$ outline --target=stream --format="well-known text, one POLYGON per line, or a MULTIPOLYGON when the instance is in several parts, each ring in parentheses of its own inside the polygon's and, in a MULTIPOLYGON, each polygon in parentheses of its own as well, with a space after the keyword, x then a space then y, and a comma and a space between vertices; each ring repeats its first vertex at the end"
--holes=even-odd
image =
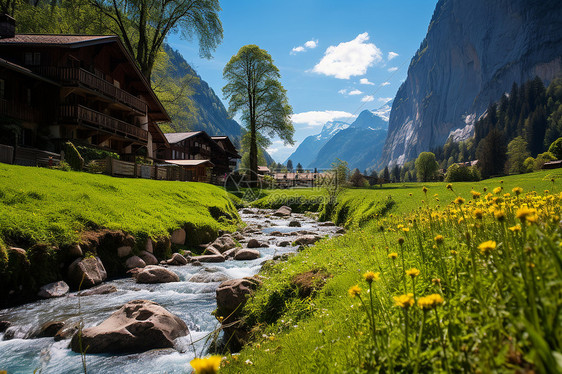
POLYGON ((220 325, 211 313, 216 308, 215 291, 220 282, 198 283, 188 281, 195 274, 204 272, 206 268, 222 273, 232 280, 257 274, 263 262, 279 255, 297 251, 297 246, 279 247, 281 241, 293 241, 299 236, 298 231, 306 231, 322 236, 333 236, 339 228, 334 226, 324 226, 312 219, 301 214, 294 214, 290 217, 273 217, 270 210, 244 209, 239 212, 242 220, 257 232, 243 234, 246 238, 241 245, 253 238, 270 244, 268 248, 259 248, 260 258, 247 261, 228 260, 221 263, 204 263, 200 266, 169 266, 171 270, 179 275, 180 282, 157 284, 137 284, 131 277, 104 282, 116 287, 118 291, 110 294, 77 297, 76 291, 60 298, 42 300, 12 308, 0 310, 0 321, 11 322, 7 332, 15 338, 4 341, 5 333, 0 333, 0 370, 7 370, 8 374, 41 372, 46 373, 83 373, 81 355, 71 351, 69 347, 70 339, 55 342, 53 338, 28 338, 46 322, 63 321, 68 325, 79 323, 81 315, 85 328, 98 325, 128 301, 142 299, 154 301, 185 321, 191 333, 175 340, 176 349, 160 349, 138 354, 119 355, 101 354, 86 355, 88 373, 188 373, 191 369, 189 362, 195 357, 194 349, 204 356, 209 344, 206 337, 220 325), (302 227, 290 227, 289 223, 294 220, 298 220, 302 227), (271 236, 274 231, 282 232, 285 236, 271 236))

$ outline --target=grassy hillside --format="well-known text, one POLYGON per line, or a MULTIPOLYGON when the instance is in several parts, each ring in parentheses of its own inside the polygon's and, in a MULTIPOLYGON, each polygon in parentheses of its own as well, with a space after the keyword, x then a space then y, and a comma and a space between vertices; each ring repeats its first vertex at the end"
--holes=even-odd
MULTIPOLYGON (((252 328, 254 339, 239 355, 227 356, 222 370, 226 373, 283 373, 306 372, 340 373, 397 372, 514 372, 518 370, 540 372, 561 372, 562 342, 562 231, 559 225, 562 201, 560 172, 542 172, 473 183, 457 183, 448 188, 446 183, 427 183, 427 192, 422 190, 423 184, 411 184, 378 190, 348 190, 343 198, 351 208, 354 196, 364 201, 349 211, 350 221, 362 219, 362 207, 370 200, 381 204, 391 196, 394 203, 391 212, 352 230, 345 236, 321 242, 287 261, 268 268, 263 273, 266 282, 245 307, 248 325, 252 328), (300 298, 294 277, 309 271, 324 275, 316 280, 320 286, 326 278, 326 284, 308 297, 300 298)), ((260 204, 273 197, 276 192, 271 192, 260 204)), ((312 197, 309 189, 302 194, 312 197)))
POLYGON ((80 232, 102 228, 122 230, 138 238, 155 238, 167 235, 173 230, 190 223, 197 227, 205 227, 211 230, 233 229, 238 217, 233 201, 237 199, 219 187, 200 183, 159 181, 138 179, 122 179, 99 175, 0 164, 0 239, 6 243, 27 248, 34 243, 43 243, 60 246, 77 242, 80 232))

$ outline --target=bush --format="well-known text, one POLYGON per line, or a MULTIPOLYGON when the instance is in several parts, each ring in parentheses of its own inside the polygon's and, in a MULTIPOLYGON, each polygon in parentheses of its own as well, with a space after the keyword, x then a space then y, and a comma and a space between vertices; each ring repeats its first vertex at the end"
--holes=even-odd
POLYGON ((552 153, 548 152, 543 152, 545 153, 538 154, 535 160, 534 165, 534 170, 540 170, 546 162, 552 161, 556 160, 556 158, 552 153))
POLYGON ((523 167, 526 173, 529 173, 533 171, 534 170, 535 158, 531 157, 528 157, 525 161, 524 160, 523 167))
POLYGON ((453 164, 447 170, 446 177, 446 181, 449 182, 475 181, 479 181, 481 179, 479 171, 473 167, 469 167, 465 165, 453 164))
POLYGON ((554 157, 559 160, 562 159, 562 137, 560 137, 551 144, 548 150, 554 157))
POLYGON ((74 145, 70 142, 66 142, 64 148, 65 156, 65 160, 70 166, 73 169, 71 170, 80 171, 84 168, 84 160, 79 152, 74 145))
POLYGON ((89 161, 103 159, 110 157, 110 158, 119 159, 119 155, 113 152, 108 151, 94 148, 85 146, 77 146, 76 148, 80 153, 84 160, 84 161, 87 164, 91 162, 89 161))

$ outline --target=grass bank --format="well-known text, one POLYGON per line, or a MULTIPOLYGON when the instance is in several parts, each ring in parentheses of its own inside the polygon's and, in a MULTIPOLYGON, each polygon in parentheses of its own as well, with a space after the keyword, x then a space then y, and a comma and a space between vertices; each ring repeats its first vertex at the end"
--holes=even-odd
POLYGON ((266 268, 264 284, 244 308, 253 329, 254 340, 238 355, 228 356, 222 369, 225 373, 264 373, 323 372, 327 373, 410 372, 508 372, 518 371, 559 372, 562 342, 562 287, 561 172, 540 172, 473 183, 455 183, 448 189, 446 183, 421 184, 410 184, 374 190, 349 190, 345 195, 368 196, 375 201, 386 201, 390 194, 395 203, 390 211, 341 237, 321 242, 285 262, 266 268), (331 275, 324 286, 304 299, 294 287, 295 276, 310 271, 331 275))

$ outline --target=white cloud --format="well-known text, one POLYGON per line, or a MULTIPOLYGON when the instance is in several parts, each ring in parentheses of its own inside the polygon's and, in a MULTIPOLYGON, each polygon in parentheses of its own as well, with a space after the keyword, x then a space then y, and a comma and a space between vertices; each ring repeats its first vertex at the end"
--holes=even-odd
POLYGON ((392 67, 388 69, 388 72, 394 72, 398 70, 398 67, 392 67))
POLYGON ((366 78, 361 78, 360 80, 360 84, 367 85, 373 85, 375 84, 371 82, 366 78))
POLYGON ((313 49, 316 48, 318 44, 318 40, 309 40, 304 44, 304 48, 305 47, 309 49, 313 49))
POLYGON ((363 92, 359 90, 356 89, 350 92, 349 91, 349 95, 361 95, 363 92))
POLYGON ((290 54, 293 55, 297 54, 297 53, 306 51, 308 49, 312 49, 316 48, 318 44, 318 40, 310 40, 306 42, 305 41, 304 45, 298 46, 293 48, 290 54))
POLYGON ((399 56, 399 54, 394 52, 389 52, 388 55, 387 60, 390 61, 395 58, 399 56))
POLYGON ((383 82, 381 85, 382 87, 387 86, 391 84, 390 82, 383 82))
POLYGON ((358 35, 355 39, 348 42, 343 42, 335 46, 330 46, 325 52, 324 56, 316 66, 312 70, 313 72, 330 76, 340 79, 348 79, 352 76, 357 76, 364 75, 369 67, 377 63, 382 61, 382 52, 375 44, 367 43, 369 36, 367 32, 358 35))
POLYGON ((375 97, 371 95, 368 95, 364 96, 361 100, 361 102, 371 102, 375 100, 374 98, 375 97))
POLYGON ((347 94, 347 89, 342 89, 337 92, 343 95, 347 94))
POLYGON ((321 126, 330 121, 337 120, 355 118, 355 116, 351 113, 343 111, 310 111, 294 114, 291 117, 292 122, 296 124, 306 124, 310 126, 321 126))
POLYGON ((385 104, 392 100, 394 98, 390 97, 379 97, 377 100, 382 103, 385 104))

